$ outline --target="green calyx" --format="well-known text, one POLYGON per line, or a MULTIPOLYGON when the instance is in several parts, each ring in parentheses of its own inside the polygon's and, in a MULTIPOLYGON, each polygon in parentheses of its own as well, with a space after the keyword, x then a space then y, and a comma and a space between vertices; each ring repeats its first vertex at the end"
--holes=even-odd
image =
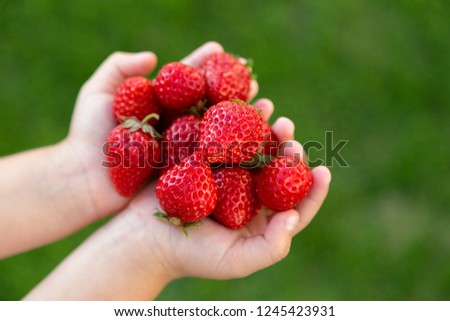
POLYGON ((241 104, 242 104, 250 106, 252 106, 246 102, 236 98, 230 100, 236 103, 241 104))
POLYGON ((186 229, 190 227, 197 227, 201 226, 202 222, 201 221, 195 222, 190 222, 182 224, 181 220, 179 218, 175 217, 169 217, 166 213, 159 211, 158 211, 153 214, 154 218, 155 217, 170 223, 178 227, 186 238, 188 238, 188 234, 186 229))
POLYGON ((120 117, 124 122, 122 123, 122 127, 128 129, 132 132, 139 130, 143 131, 142 132, 150 134, 152 137, 156 138, 160 138, 161 136, 155 129, 154 127, 149 124, 148 125, 148 121, 154 118, 154 119, 159 120, 159 115, 155 113, 153 113, 148 115, 141 121, 136 117, 134 116, 130 117, 120 116, 120 117))
POLYGON ((204 98, 200 100, 199 100, 197 104, 187 108, 181 110, 181 114, 186 115, 193 115, 199 119, 201 119, 203 115, 207 110, 206 104, 208 99, 204 98))
POLYGON ((252 58, 248 58, 246 61, 246 64, 245 64, 251 75, 251 79, 256 81, 258 77, 257 78, 257 74, 253 73, 253 70, 254 62, 252 58))
POLYGON ((252 58, 245 58, 239 55, 232 53, 228 53, 240 62, 243 63, 243 61, 245 61, 244 65, 251 70, 253 68, 254 62, 252 58))
POLYGON ((248 161, 240 162, 239 165, 240 167, 249 168, 260 168, 264 167, 268 164, 274 159, 271 155, 263 154, 259 152, 254 155, 252 159, 248 161))
POLYGON ((251 71, 253 69, 254 63, 253 59, 252 58, 248 58, 247 60, 246 58, 246 64, 245 64, 247 68, 251 71))
POLYGON ((206 111, 207 109, 205 106, 206 100, 200 100, 197 106, 193 106, 188 109, 185 110, 186 113, 189 114, 193 115, 199 119, 201 119, 203 115, 206 111))

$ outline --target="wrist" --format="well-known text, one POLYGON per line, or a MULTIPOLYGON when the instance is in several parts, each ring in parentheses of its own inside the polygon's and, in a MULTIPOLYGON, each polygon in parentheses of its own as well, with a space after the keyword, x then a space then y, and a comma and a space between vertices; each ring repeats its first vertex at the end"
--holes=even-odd
POLYGON ((121 196, 116 192, 110 179, 107 168, 102 167, 103 156, 101 146, 93 146, 84 140, 69 136, 58 145, 60 152, 67 156, 63 157, 69 179, 79 182, 78 183, 78 194, 83 200, 83 209, 87 219, 92 222, 99 219, 120 211, 124 208, 128 201, 128 199, 121 196))
POLYGON ((123 212, 119 213, 117 219, 118 227, 117 240, 125 244, 128 253, 133 253, 135 263, 139 265, 142 271, 146 274, 150 271, 166 284, 182 276, 171 257, 175 253, 168 253, 166 246, 167 241, 160 235, 166 235, 159 230, 162 228, 167 228, 166 224, 154 218, 151 211, 151 200, 147 211, 142 212, 129 206, 123 212))
POLYGON ((83 226, 92 222, 91 217, 95 216, 95 209, 88 184, 87 174, 85 169, 75 148, 73 148, 73 144, 68 138, 56 144, 49 147, 47 160, 47 178, 43 190, 44 196, 52 202, 52 207, 58 214, 80 218, 82 222, 79 223, 83 226))
POLYGON ((153 232, 135 216, 135 213, 127 209, 122 212, 99 229, 69 256, 63 263, 25 298, 31 300, 150 300, 155 298, 174 277, 159 255, 154 245, 148 243, 147 234, 153 232))
POLYGON ((181 276, 172 268, 162 245, 163 239, 156 241, 156 235, 161 235, 155 229, 153 222, 153 218, 150 213, 144 216, 128 207, 120 213, 103 227, 95 237, 98 243, 103 243, 105 249, 98 251, 102 253, 103 260, 113 267, 117 275, 111 281, 115 288, 122 289, 123 296, 114 299, 146 300, 156 298, 163 289, 172 281, 181 276), (99 238, 103 238, 104 242, 99 242, 99 238))

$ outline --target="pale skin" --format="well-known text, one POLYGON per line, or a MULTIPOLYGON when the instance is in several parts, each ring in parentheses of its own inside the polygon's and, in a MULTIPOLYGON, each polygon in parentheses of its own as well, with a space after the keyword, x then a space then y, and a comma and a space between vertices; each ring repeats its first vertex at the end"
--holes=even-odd
MULTIPOLYGON (((321 165, 313 169, 313 186, 308 196, 293 209, 275 214, 265 210, 241 230, 229 230, 207 217, 200 228, 190 228, 187 240, 176 227, 151 216, 160 207, 154 194, 155 182, 151 182, 146 188, 130 199, 117 195, 110 181, 107 170, 100 166, 102 159, 101 147, 108 133, 115 125, 110 108, 116 86, 126 77, 149 74, 156 66, 156 57, 152 52, 134 53, 115 53, 108 58, 82 87, 77 100, 68 137, 58 144, 6 157, 0 158, 0 258, 4 258, 60 239, 107 215, 118 213, 113 219, 99 229, 71 254, 49 275, 24 298, 30 300, 153 300, 170 281, 184 277, 198 277, 214 279, 226 279, 243 277, 276 263, 289 253, 292 238, 309 224, 320 208, 327 194, 331 177, 329 170, 321 165)), ((294 139, 294 125, 289 119, 281 117, 273 124, 273 129, 282 142, 291 142, 282 151, 289 155, 299 155, 306 162, 302 146, 294 139)), ((224 51, 216 42, 208 42, 181 61, 197 67, 208 54, 224 51)), ((262 117, 268 121, 274 107, 269 99, 259 99, 253 105, 262 110, 262 117)), ((256 96, 258 89, 257 82, 252 82, 250 98, 256 96)))

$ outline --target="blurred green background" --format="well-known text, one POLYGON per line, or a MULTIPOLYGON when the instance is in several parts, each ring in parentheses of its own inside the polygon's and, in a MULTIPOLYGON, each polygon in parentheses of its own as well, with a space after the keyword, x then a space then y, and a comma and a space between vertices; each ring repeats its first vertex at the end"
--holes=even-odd
MULTIPOLYGON (((107 55, 116 50, 136 51, 152 50, 158 54, 161 64, 179 59, 204 42, 210 40, 220 41, 228 51, 253 58, 262 96, 270 97, 276 105, 274 118, 284 114, 296 122, 296 138, 302 142, 314 140, 324 143, 325 131, 333 131, 335 140, 351 140, 341 152, 350 167, 330 166, 333 176, 329 197, 314 222, 293 242, 290 255, 280 263, 244 279, 225 281, 185 279, 174 282, 163 291, 160 300, 434 300, 450 299, 450 187, 449 180, 450 100, 450 1, 441 0, 354 1, 348 0, 270 1, 40 1, 2 1, 0 8, 0 156, 58 142, 67 134, 71 113, 78 89, 107 55)), ((0 262, 0 299, 20 299, 101 223, 59 242, 0 262)), ((315 151, 311 156, 325 158, 324 151, 315 151)))

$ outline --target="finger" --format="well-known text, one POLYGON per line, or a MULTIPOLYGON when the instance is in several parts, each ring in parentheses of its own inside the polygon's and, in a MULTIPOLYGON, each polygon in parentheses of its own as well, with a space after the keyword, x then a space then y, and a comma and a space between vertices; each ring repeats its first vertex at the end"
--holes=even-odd
POLYGON ((238 57, 238 60, 241 64, 246 65, 247 65, 248 61, 249 60, 243 57, 238 57))
POLYGON ((274 110, 274 106, 271 100, 264 98, 258 100, 252 105, 256 108, 261 110, 261 115, 264 121, 268 121, 274 110))
POLYGON ((311 189, 306 197, 297 205, 296 210, 298 211, 300 219, 295 231, 296 234, 301 231, 310 223, 317 213, 322 205, 328 193, 330 181, 331 181, 331 174, 328 168, 324 166, 320 166, 313 169, 312 173, 313 177, 313 184, 311 189))
POLYGON ((299 216, 295 210, 292 210, 274 215, 270 221, 263 235, 259 235, 251 238, 247 238, 240 246, 239 257, 235 258, 237 262, 242 262, 243 264, 239 264, 238 267, 243 270, 244 275, 250 274, 256 271, 269 266, 283 259, 289 253, 291 242, 296 226, 298 226, 299 216))
POLYGON ((182 63, 198 68, 201 64, 209 55, 222 52, 224 51, 223 47, 218 43, 213 41, 211 41, 204 44, 195 50, 190 54, 181 60, 182 63))
POLYGON ((253 100, 256 96, 259 90, 259 86, 256 80, 251 80, 249 91, 248 100, 249 101, 253 100))
POLYGON ((303 162, 307 165, 308 165, 308 159, 303 147, 299 142, 294 140, 289 140, 291 141, 286 141, 281 143, 279 147, 279 155, 282 156, 288 156, 292 157, 297 160, 299 160, 303 162))
POLYGON ((151 72, 157 64, 157 58, 155 54, 151 52, 132 53, 116 52, 108 57, 100 66, 86 83, 83 87, 81 94, 103 93, 114 94, 117 87, 124 79, 134 76, 142 76, 151 72))
MULTIPOLYGON (((250 84, 249 93, 247 101, 249 102, 253 100, 256 96, 259 90, 259 86, 256 80, 252 79, 250 84)), ((241 64, 246 65, 247 65, 248 61, 246 58, 240 57, 238 59, 241 64)))
POLYGON ((293 122, 288 118, 284 117, 279 117, 272 126, 272 129, 278 138, 280 142, 289 141, 293 139, 294 139, 294 134, 295 126, 293 122))

